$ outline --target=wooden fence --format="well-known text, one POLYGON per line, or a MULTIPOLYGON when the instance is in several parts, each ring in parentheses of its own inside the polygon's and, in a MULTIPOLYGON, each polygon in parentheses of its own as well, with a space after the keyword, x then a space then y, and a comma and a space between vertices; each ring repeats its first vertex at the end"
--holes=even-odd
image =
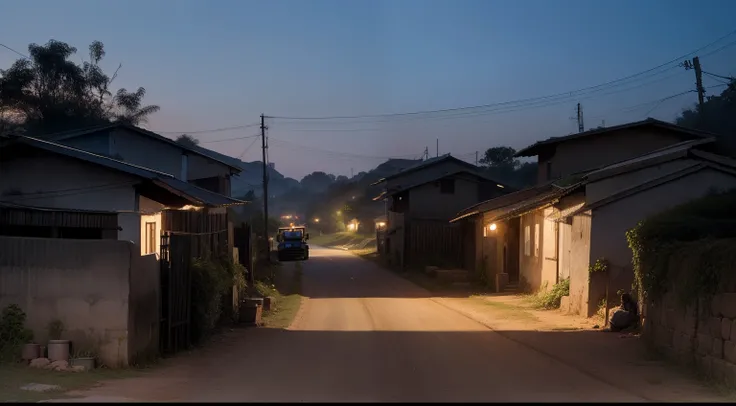
POLYGON ((405 265, 413 267, 432 265, 443 267, 452 267, 459 268, 463 266, 463 239, 462 228, 456 224, 449 224, 443 221, 419 220, 411 220, 407 222, 406 244, 405 265))

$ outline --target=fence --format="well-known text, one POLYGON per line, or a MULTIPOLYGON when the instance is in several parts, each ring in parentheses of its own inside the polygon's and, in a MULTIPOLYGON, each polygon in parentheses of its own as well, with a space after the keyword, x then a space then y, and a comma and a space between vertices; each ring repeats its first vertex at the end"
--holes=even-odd
POLYGON ((406 240, 406 247, 405 264, 413 267, 427 265, 433 265, 445 267, 463 267, 463 245, 462 230, 459 225, 449 224, 443 221, 421 220, 408 220, 408 232, 405 236, 406 240))
POLYGON ((160 262, 161 270, 161 321, 160 348, 162 354, 172 354, 190 347, 191 341, 191 282, 192 278, 191 263, 193 258, 227 255, 228 243, 228 222, 226 213, 210 213, 206 211, 187 211, 169 210, 162 213, 162 228, 160 262))

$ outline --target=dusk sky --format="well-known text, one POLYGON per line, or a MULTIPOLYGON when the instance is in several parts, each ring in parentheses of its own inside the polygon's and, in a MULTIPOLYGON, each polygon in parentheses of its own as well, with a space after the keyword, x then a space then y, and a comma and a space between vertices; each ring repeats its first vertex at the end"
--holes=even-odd
MULTIPOLYGON (((28 44, 60 39, 80 49, 77 56, 87 58, 87 47, 94 39, 104 42, 107 53, 103 66, 110 75, 122 63, 116 86, 131 90, 143 85, 147 90, 146 102, 162 106, 145 127, 174 138, 183 131, 200 139, 203 146, 248 161, 260 160, 260 142, 253 138, 213 142, 258 134, 257 127, 215 132, 200 131, 257 123, 260 113, 276 117, 319 117, 380 115, 501 103, 574 91, 642 72, 691 52, 733 32, 731 36, 697 53, 706 72, 727 76, 736 74, 736 0, 636 0, 614 1, 591 0, 443 1, 428 0, 324 1, 251 1, 223 0, 201 1, 0 0, 0 43, 26 54, 28 44)), ((345 175, 373 168, 390 157, 419 157, 427 146, 432 157, 439 137, 439 154, 449 153, 472 162, 476 152, 501 144, 520 149, 537 140, 576 132, 575 105, 582 102, 586 128, 614 125, 650 117, 672 121, 681 110, 697 101, 695 92, 661 100, 694 89, 694 73, 673 63, 635 78, 566 97, 439 114, 354 119, 304 120, 269 119, 270 159, 281 173, 298 179, 315 170, 345 175)), ((706 75, 703 80, 709 94, 720 94, 722 81, 706 75)), ((8 67, 19 55, 0 47, 0 70, 8 67)))

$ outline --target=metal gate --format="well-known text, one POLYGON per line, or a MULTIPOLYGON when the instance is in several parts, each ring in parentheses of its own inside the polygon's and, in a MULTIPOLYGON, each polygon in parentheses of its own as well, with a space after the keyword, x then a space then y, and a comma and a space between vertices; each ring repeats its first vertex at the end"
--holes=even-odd
POLYGON ((161 277, 161 289, 162 307, 160 337, 160 349, 162 354, 171 354, 189 348, 191 341, 191 325, 190 321, 191 297, 191 251, 192 239, 185 235, 179 235, 166 232, 161 235, 160 255, 161 277))

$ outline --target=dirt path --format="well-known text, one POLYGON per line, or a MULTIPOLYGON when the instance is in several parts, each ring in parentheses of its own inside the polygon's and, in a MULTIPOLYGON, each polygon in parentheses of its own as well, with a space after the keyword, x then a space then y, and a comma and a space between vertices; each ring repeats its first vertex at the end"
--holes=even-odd
POLYGON ((575 332, 542 332, 530 330, 490 330, 486 325, 494 321, 470 314, 474 308, 431 296, 428 291, 344 251, 313 248, 310 259, 302 268, 304 293, 307 297, 290 329, 253 329, 233 331, 219 338, 220 342, 204 350, 174 358, 152 372, 136 378, 111 382, 80 395, 102 400, 117 397, 143 401, 518 401, 617 401, 672 400, 667 391, 677 394, 677 400, 721 400, 697 385, 685 380, 646 382, 650 373, 666 370, 665 366, 623 364, 626 373, 637 377, 638 387, 612 382, 565 358, 565 346, 575 332), (543 346, 554 342, 559 353, 540 351, 528 342, 543 346))

